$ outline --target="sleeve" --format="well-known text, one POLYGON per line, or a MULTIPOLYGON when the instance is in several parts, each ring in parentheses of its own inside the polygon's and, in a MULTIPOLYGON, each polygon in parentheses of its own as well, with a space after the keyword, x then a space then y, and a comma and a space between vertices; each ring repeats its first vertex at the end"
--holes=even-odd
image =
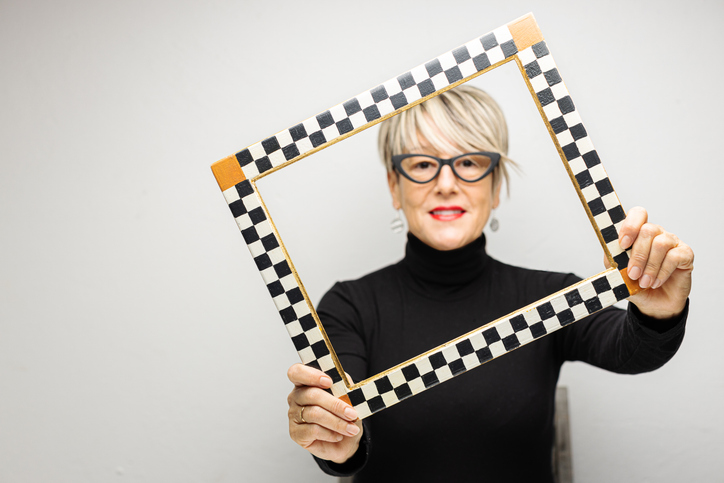
POLYGON ((688 312, 689 300, 680 316, 666 320, 658 320, 650 318, 641 313, 632 302, 626 310, 611 307, 578 322, 561 332, 559 351, 561 361, 583 361, 603 369, 622 374, 635 374, 648 372, 658 369, 671 359, 677 351, 683 339, 688 312))
MULTIPOLYGON (((347 284, 343 283, 336 283, 323 297, 317 307, 317 312, 324 328, 344 369, 351 377, 353 381, 361 381, 367 377, 367 361, 365 336, 360 309, 363 305, 359 303, 359 293, 347 284)), ((358 451, 346 463, 340 464, 314 457, 315 461, 323 472, 332 476, 352 476, 364 467, 368 459, 371 447, 370 428, 367 422, 363 421, 363 434, 358 451)))

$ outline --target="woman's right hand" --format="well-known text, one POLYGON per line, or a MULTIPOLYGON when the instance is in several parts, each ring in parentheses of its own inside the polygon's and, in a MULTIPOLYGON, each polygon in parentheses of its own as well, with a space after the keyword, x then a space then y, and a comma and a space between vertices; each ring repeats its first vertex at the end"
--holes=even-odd
POLYGON ((326 391, 332 384, 331 378, 321 371, 298 363, 289 368, 288 377, 295 387, 288 397, 289 410, 288 412, 290 437, 298 444, 319 458, 337 463, 344 463, 357 451, 363 432, 361 421, 352 407, 326 391))

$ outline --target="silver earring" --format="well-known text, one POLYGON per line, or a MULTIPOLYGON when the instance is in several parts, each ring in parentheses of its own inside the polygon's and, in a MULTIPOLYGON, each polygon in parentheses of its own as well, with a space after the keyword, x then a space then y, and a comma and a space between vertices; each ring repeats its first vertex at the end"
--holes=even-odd
POLYGON ((492 232, 497 232, 499 228, 499 222, 497 218, 496 219, 495 214, 494 210, 491 214, 491 219, 489 225, 490 228, 492 232))
POLYGON ((398 209, 396 214, 390 224, 390 227, 393 233, 397 234, 401 233, 404 229, 405 225, 403 220, 401 218, 400 214, 400 210, 398 209))

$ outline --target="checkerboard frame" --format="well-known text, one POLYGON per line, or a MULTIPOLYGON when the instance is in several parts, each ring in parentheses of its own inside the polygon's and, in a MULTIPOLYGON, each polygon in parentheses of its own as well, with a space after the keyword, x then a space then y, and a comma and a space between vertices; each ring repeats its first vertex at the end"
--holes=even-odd
POLYGON ((406 72, 363 93, 213 164, 212 170, 302 362, 326 372, 334 381, 330 392, 355 407, 360 417, 364 418, 585 317, 628 297, 641 289, 625 274, 630 252, 618 246, 618 235, 625 213, 597 154, 533 15, 528 14, 406 72), (507 62, 515 62, 520 70, 612 268, 591 277, 354 385, 348 380, 256 186, 257 181, 297 161, 507 62))

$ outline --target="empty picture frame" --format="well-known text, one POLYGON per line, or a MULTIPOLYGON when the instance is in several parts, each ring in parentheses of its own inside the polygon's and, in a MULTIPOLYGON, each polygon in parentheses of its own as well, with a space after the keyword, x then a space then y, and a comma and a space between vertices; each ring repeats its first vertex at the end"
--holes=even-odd
POLYGON ((330 392, 355 407, 360 418, 364 418, 585 317, 628 297, 639 290, 638 284, 627 277, 628 252, 618 245, 618 230, 625 217, 624 211, 558 71, 550 51, 532 14, 528 14, 429 61, 300 123, 213 164, 212 170, 303 364, 323 370, 334 381, 330 392), (348 380, 257 188, 258 180, 443 92, 508 62, 516 62, 612 268, 606 270, 426 352, 355 384, 348 380))

